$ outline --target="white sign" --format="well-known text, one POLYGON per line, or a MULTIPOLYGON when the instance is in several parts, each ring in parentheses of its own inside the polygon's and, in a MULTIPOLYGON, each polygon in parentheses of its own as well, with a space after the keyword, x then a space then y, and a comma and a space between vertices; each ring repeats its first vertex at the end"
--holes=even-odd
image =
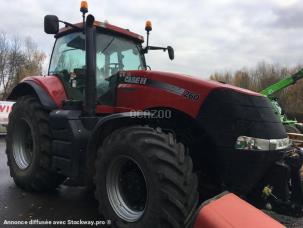
POLYGON ((0 101, 0 124, 5 125, 9 124, 8 123, 8 118, 10 111, 11 113, 12 107, 15 102, 4 101, 0 101))

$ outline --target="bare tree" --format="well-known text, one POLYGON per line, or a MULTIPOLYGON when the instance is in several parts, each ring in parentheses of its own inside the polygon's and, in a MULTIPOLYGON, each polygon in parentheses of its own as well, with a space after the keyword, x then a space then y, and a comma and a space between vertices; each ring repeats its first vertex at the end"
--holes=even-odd
POLYGON ((8 57, 7 56, 8 61, 7 72, 4 83, 3 84, 3 96, 6 97, 15 80, 17 76, 21 66, 24 62, 24 57, 21 50, 21 42, 20 40, 16 35, 11 41, 10 43, 8 57))
POLYGON ((33 42, 31 38, 26 38, 23 43, 19 37, 15 36, 13 38, 9 39, 7 35, 3 32, 0 33, 0 87, 2 91, 2 99, 6 97, 17 83, 25 77, 29 75, 42 75, 42 65, 44 61, 46 56, 42 51, 38 50, 37 45, 33 42))
POLYGON ((0 35, 0 84, 3 89, 5 82, 7 74, 8 59, 9 51, 9 46, 7 38, 5 33, 3 32, 1 32, 0 35))
MULTIPOLYGON (((268 86, 288 76, 292 73, 296 72, 300 69, 302 69, 302 65, 298 65, 292 68, 282 67, 277 64, 269 64, 263 61, 263 62, 258 63, 256 67, 251 69, 246 69, 244 68, 233 73, 229 72, 221 73, 216 72, 216 73, 210 76, 210 79, 219 81, 223 81, 227 83, 232 84, 244 88, 259 92, 264 89, 268 86)), ((274 94, 279 100, 279 102, 285 111, 289 113, 303 113, 303 102, 301 102, 303 95, 303 80, 294 85, 289 87, 275 94, 274 94)))

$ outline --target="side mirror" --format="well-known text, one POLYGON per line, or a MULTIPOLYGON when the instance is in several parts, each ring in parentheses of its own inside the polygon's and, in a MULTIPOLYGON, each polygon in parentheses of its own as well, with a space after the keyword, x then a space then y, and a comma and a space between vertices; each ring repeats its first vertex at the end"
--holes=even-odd
POLYGON ((57 34, 59 30, 59 20, 57 16, 53 15, 46 15, 44 18, 44 29, 45 33, 50 34, 57 34))
POLYGON ((171 46, 167 46, 168 53, 170 60, 173 60, 174 58, 174 50, 171 46))

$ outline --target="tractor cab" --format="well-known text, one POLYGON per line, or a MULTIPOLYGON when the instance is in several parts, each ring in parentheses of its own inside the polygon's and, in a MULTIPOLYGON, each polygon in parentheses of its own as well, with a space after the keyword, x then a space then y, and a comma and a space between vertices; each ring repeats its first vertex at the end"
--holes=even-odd
MULTIPOLYGON (((96 32, 95 40, 96 42, 95 52, 96 62, 96 99, 106 103, 106 99, 99 99, 103 96, 106 96, 110 89, 111 83, 111 77, 120 71, 135 70, 145 70, 146 66, 142 47, 143 37, 134 34, 128 31, 119 28, 121 32, 117 32, 118 27, 115 27, 106 23, 95 22, 96 32)), ((68 98, 71 100, 83 100, 85 87, 86 67, 85 33, 72 28, 63 28, 56 36, 56 41, 54 46, 49 68, 49 75, 55 75, 59 77, 63 83, 67 93, 68 98)), ((83 27, 83 23, 75 25, 80 28, 83 27)))
MULTIPOLYGON (((174 59, 174 53, 173 48, 169 46, 165 48, 152 46, 148 46, 149 33, 152 29, 151 22, 147 20, 145 28, 147 32, 147 45, 143 49, 142 44, 145 41, 143 37, 128 30, 110 24, 106 22, 101 22, 95 21, 93 16, 89 15, 85 21, 85 13, 88 11, 80 9, 83 14, 83 23, 73 24, 59 20, 55 15, 49 15, 45 17, 44 24, 45 32, 49 34, 55 34, 56 41, 53 50, 48 74, 59 78, 64 86, 69 101, 85 102, 87 93, 91 104, 98 104, 113 105, 114 88, 117 87, 118 79, 117 73, 133 70, 146 70, 146 64, 144 54, 151 50, 159 50, 168 51, 170 60, 174 59), (59 30, 59 22, 65 23, 65 27, 59 30)), ((91 105, 90 110, 95 109, 91 105)))

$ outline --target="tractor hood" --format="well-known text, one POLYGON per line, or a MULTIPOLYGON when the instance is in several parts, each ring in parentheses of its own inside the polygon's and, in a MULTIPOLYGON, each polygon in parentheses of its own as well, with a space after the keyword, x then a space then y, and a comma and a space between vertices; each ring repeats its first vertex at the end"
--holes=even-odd
POLYGON ((131 107, 135 109, 138 108, 142 110, 158 107, 164 107, 176 109, 188 114, 194 118, 197 116, 201 106, 212 91, 221 90, 233 91, 239 94, 245 94, 246 96, 263 97, 261 94, 215 81, 199 79, 191 76, 180 74, 156 71, 149 71, 140 70, 136 71, 123 71, 119 73, 119 77, 118 104, 116 105, 123 107, 131 107), (144 97, 144 99, 137 99, 140 97, 144 97), (135 106, 133 101, 136 101, 135 106))
POLYGON ((192 76, 184 74, 171 73, 158 71, 128 71, 129 75, 134 76, 148 77, 147 78, 153 81, 159 82, 166 83, 170 85, 185 89, 190 90, 203 96, 207 95, 207 94, 213 90, 220 89, 220 88, 224 89, 228 89, 236 91, 240 93, 256 96, 262 96, 261 94, 245 89, 230 85, 224 83, 211 80, 207 80, 201 79, 196 76, 192 76))

